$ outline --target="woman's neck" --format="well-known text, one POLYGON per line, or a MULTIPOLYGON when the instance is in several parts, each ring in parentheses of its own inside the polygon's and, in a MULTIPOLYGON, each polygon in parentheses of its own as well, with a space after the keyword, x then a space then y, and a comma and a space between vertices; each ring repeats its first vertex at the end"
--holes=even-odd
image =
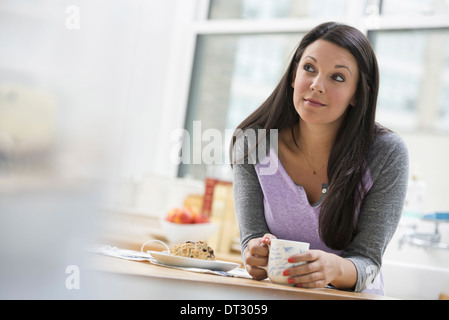
POLYGON ((297 141, 300 149, 310 161, 315 161, 319 163, 325 161, 329 158, 338 130, 338 127, 310 124, 300 120, 299 126, 297 127, 295 136, 298 137, 297 141))

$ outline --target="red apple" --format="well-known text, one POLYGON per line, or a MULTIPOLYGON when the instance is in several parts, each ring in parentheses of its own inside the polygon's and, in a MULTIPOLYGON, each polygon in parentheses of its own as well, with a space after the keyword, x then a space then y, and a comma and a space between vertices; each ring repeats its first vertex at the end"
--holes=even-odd
POLYGON ((195 221, 198 216, 198 214, 195 209, 189 206, 187 207, 182 208, 186 211, 190 213, 191 217, 191 223, 195 223, 195 221))
POLYGON ((197 215, 194 221, 194 223, 206 223, 210 222, 209 218, 203 215, 197 215))
POLYGON ((194 208, 190 207, 185 207, 183 208, 174 208, 167 213, 165 220, 173 223, 182 224, 188 224, 205 223, 210 222, 209 218, 197 212, 194 208))
POLYGON ((192 223, 193 219, 193 216, 190 210, 188 210, 185 208, 175 208, 170 211, 169 212, 166 217, 166 220, 174 223, 183 224, 188 224, 192 223))
POLYGON ((193 207, 186 207, 185 209, 190 211, 192 215, 192 222, 193 224, 204 223, 210 222, 208 217, 207 217, 200 213, 193 207))
POLYGON ((174 218, 178 209, 176 208, 172 209, 167 213, 165 220, 169 221, 170 222, 174 222, 174 218))

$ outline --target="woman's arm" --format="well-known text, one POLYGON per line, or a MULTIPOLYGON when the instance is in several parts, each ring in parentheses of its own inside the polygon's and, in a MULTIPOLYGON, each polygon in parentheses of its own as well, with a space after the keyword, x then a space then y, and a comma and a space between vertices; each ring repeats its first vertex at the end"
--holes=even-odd
POLYGON ((266 223, 264 214, 263 193, 253 164, 235 164, 233 167, 233 185, 235 209, 238 221, 240 238, 242 248, 242 252, 244 252, 249 241, 254 238, 259 238, 270 232, 266 223))
POLYGON ((257 266, 267 266, 268 256, 268 247, 263 245, 265 237, 275 237, 270 235, 268 227, 266 223, 264 215, 263 194, 253 165, 249 164, 238 164, 233 167, 234 179, 234 198, 235 206, 239 227, 240 240, 242 249, 242 257, 245 267, 248 272, 254 279, 259 280, 265 279, 267 276, 266 270, 257 266))
POLYGON ((355 266, 357 270, 357 280, 354 291, 362 291, 371 284, 379 272, 382 262, 382 257, 386 248, 395 232, 401 216, 405 199, 408 181, 408 172, 409 164, 407 147, 397 134, 391 133, 386 133, 378 136, 373 146, 370 169, 373 185, 366 195, 359 215, 356 232, 353 240, 341 256, 350 260, 355 266))

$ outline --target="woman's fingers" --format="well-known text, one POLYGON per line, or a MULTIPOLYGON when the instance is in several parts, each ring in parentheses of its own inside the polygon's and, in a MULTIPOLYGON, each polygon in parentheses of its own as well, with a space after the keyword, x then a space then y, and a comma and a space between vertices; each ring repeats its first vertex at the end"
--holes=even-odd
POLYGON ((268 256, 269 252, 268 246, 271 242, 271 239, 275 239, 276 237, 270 234, 265 234, 263 237, 259 238, 255 238, 249 241, 248 245, 246 250, 252 255, 264 256, 268 256))
POLYGON ((249 242, 247 247, 246 250, 249 254, 248 256, 268 256, 268 254, 269 252, 267 247, 265 246, 260 245, 263 244, 262 238, 256 238, 258 239, 254 239, 249 242))
POLYGON ((274 235, 270 234, 265 234, 262 239, 262 244, 265 245, 270 245, 271 243, 271 239, 276 239, 276 237, 274 235))
POLYGON ((267 266, 268 261, 268 257, 267 256, 263 256, 251 255, 247 257, 246 258, 246 265, 255 266, 267 266))
POLYGON ((246 269, 253 279, 258 280, 262 280, 267 278, 267 273, 264 269, 254 266, 247 265, 247 267, 246 269))
POLYGON ((287 260, 292 263, 303 262, 307 262, 307 263, 297 266, 289 268, 284 271, 284 275, 289 276, 289 283, 308 288, 324 287, 332 280, 335 275, 335 267, 333 261, 333 256, 325 252, 318 250, 311 250, 300 254, 294 255, 287 260))
POLYGON ((246 268, 248 272, 254 279, 259 280, 264 279, 268 276, 266 270, 261 267, 267 266, 268 262, 269 249, 269 245, 272 239, 276 237, 270 234, 265 234, 263 237, 250 240, 245 250, 244 256, 246 268))

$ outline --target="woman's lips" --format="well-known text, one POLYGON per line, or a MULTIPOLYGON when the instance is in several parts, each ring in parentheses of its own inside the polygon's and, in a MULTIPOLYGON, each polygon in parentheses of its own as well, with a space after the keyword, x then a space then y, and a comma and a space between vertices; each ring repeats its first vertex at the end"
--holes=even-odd
POLYGON ((304 100, 306 103, 307 104, 314 107, 320 107, 325 106, 325 104, 318 100, 310 98, 305 98, 304 100))

